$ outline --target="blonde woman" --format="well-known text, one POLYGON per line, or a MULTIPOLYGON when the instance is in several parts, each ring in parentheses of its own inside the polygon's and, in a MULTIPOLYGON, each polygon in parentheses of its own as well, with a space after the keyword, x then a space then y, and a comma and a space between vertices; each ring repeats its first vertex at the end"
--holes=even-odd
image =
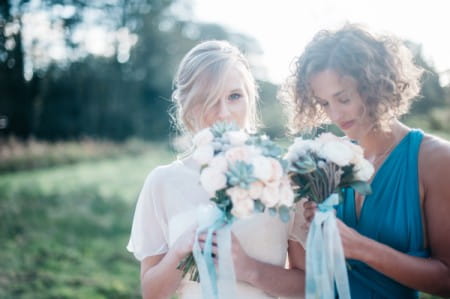
MULTIPOLYGON (((141 277, 142 293, 144 298, 168 298, 175 293, 181 298, 202 298, 200 284, 181 278, 181 271, 176 269, 180 261, 191 252, 194 240, 196 207, 209 202, 208 194, 199 186, 199 167, 189 155, 168 165, 158 167, 151 172, 145 182, 139 197, 135 212, 130 240, 127 247, 141 263, 141 277)), ((256 107, 257 90, 246 59, 237 48, 224 41, 206 41, 193 48, 182 60, 174 81, 173 99, 177 107, 176 118, 187 133, 191 135, 204 128, 218 121, 234 122, 242 128, 252 131, 256 129, 257 121, 256 107)), ((234 235, 232 245, 232 253, 237 280, 238 298, 271 298, 281 296, 295 296, 302 293, 304 276, 302 251, 297 238, 291 230, 291 225, 283 223, 275 217, 265 214, 261 214, 248 219, 234 223, 232 229, 234 235), (284 269, 287 251, 290 255, 290 269, 284 269)))
MULTIPOLYGON (((365 156, 374 164, 376 171, 371 181, 373 194, 364 197, 352 190, 346 190, 346 199, 337 209, 337 216, 342 220, 338 224, 346 258, 350 266, 348 270, 352 298, 418 298, 418 290, 446 297, 450 295, 450 186, 450 143, 436 137, 408 127, 397 119, 407 112, 412 100, 419 92, 421 70, 413 63, 411 53, 395 38, 387 36, 376 36, 355 25, 347 25, 340 30, 319 32, 296 61, 296 69, 286 90, 289 96, 285 98, 291 113, 293 130, 315 127, 329 120, 336 125, 349 137, 363 147, 365 156)), ((315 204, 308 202, 305 206, 305 219, 310 222, 314 214, 315 204)))

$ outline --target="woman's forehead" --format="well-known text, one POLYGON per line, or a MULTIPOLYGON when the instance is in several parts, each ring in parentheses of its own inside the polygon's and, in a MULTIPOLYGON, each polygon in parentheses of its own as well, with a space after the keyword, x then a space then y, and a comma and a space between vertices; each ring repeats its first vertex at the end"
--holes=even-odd
POLYGON ((312 89, 313 93, 316 97, 326 98, 333 97, 338 97, 345 93, 352 92, 357 88, 357 82, 352 76, 342 75, 337 72, 333 70, 326 70, 316 74, 311 77, 310 81, 310 85, 312 89))

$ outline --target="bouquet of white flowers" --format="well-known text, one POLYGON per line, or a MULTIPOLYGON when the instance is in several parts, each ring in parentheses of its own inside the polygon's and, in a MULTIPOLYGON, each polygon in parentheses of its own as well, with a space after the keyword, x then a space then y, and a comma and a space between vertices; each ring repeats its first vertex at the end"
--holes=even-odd
POLYGON ((289 169, 292 184, 296 194, 296 198, 306 198, 314 201, 319 205, 311 225, 308 234, 306 245, 306 298, 334 298, 334 284, 335 280, 340 298, 349 298, 348 280, 342 246, 333 209, 334 205, 338 204, 342 199, 343 188, 351 187, 362 195, 370 194, 371 190, 368 182, 374 171, 372 164, 364 158, 362 148, 345 138, 341 138, 329 133, 324 133, 314 140, 298 138, 290 147, 286 156, 290 164, 289 169))
POLYGON ((373 174, 374 170, 373 166, 369 161, 364 158, 362 148, 345 138, 338 137, 330 133, 324 133, 315 139, 307 139, 297 138, 293 144, 289 147, 286 157, 290 164, 289 170, 294 187, 296 191, 296 197, 305 197, 318 203, 319 204, 325 201, 328 197, 334 193, 338 194, 342 198, 342 189, 346 187, 351 187, 363 195, 371 194, 370 186, 367 182, 373 174))
MULTIPOLYGON (((234 220, 247 217, 256 212, 262 212, 268 209, 271 214, 278 214, 282 221, 288 221, 290 216, 290 210, 294 202, 294 196, 287 173, 288 169, 288 162, 282 158, 283 150, 264 135, 250 135, 232 124, 218 123, 209 128, 206 128, 196 134, 193 139, 194 147, 193 158, 201 165, 200 182, 203 188, 208 192, 218 211, 213 222, 206 225, 208 227, 199 227, 197 233, 208 231, 209 236, 213 230, 222 231, 224 227, 229 227, 234 220)), ((190 273, 190 279, 198 281, 199 277, 196 265, 197 263, 190 254, 186 259, 181 262, 179 268, 183 270, 184 274, 190 273)), ((200 279, 205 279, 200 272, 200 279)), ((221 258, 219 253, 219 267, 221 258)))

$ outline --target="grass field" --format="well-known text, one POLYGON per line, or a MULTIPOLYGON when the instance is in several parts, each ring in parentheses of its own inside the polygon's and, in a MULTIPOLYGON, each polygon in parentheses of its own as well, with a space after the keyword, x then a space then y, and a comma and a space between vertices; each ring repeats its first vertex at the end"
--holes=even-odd
POLYGON ((129 234, 135 201, 141 186, 148 172, 156 165, 169 162, 174 156, 165 145, 156 145, 153 149, 142 155, 133 157, 127 156, 111 160, 104 160, 9 174, 0 175, 0 262, 0 298, 139 298, 139 265, 125 249, 129 234))

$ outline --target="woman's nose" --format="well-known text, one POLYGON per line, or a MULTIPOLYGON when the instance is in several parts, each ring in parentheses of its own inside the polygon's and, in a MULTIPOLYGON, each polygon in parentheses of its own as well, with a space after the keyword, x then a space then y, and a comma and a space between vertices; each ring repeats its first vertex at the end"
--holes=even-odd
POLYGON ((329 111, 329 116, 330 120, 334 123, 339 123, 342 119, 344 114, 343 114, 342 110, 337 107, 330 106, 329 111))
POLYGON ((221 120, 226 120, 231 116, 229 108, 225 100, 220 100, 218 106, 219 104, 218 111, 218 118, 221 120))

